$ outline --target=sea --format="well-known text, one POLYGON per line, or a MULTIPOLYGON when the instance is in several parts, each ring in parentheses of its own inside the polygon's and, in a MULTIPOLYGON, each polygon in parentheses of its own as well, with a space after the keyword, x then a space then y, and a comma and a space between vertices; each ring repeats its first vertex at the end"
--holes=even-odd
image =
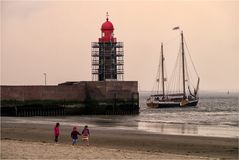
POLYGON ((219 92, 207 92, 200 94, 200 99, 198 105, 195 107, 167 108, 148 108, 146 105, 146 100, 150 93, 151 92, 140 92, 139 98, 140 112, 138 115, 92 115, 70 116, 44 117, 1 117, 2 123, 6 122, 11 123, 25 123, 46 124, 50 124, 54 125, 58 121, 61 125, 76 126, 82 127, 87 124, 91 128, 113 129, 128 130, 133 130, 153 134, 162 134, 183 135, 198 136, 221 137, 228 137, 239 138, 239 93, 235 92, 231 93, 219 92))

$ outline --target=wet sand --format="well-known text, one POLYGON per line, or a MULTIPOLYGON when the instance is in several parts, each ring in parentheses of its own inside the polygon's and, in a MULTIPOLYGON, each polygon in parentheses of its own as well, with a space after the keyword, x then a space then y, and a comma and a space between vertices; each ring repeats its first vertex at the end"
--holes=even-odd
MULTIPOLYGON (((87 159, 140 159, 141 156, 144 159, 194 159, 215 158, 238 159, 238 138, 232 138, 210 137, 193 136, 171 135, 154 134, 141 131, 134 130, 106 129, 98 127, 93 128, 89 125, 91 133, 89 150, 87 149, 83 153, 86 157, 77 156, 78 158, 87 159), (98 155, 94 155, 91 157, 87 157, 89 151, 91 154, 102 153, 103 157, 98 155), (129 155, 128 158, 123 156, 124 154, 129 155)), ((53 151, 48 154, 54 157, 44 157, 47 158, 59 158, 54 153, 63 148, 65 148, 67 154, 62 156, 61 158, 74 158, 75 155, 72 153, 70 133, 72 128, 71 126, 66 126, 62 125, 60 129, 60 135, 59 142, 57 145, 52 141, 54 140, 53 133, 53 126, 45 124, 34 124, 12 123, 2 122, 1 127, 1 131, 2 151, 1 158, 14 158, 13 151, 16 150, 19 156, 15 158, 23 158, 28 155, 28 150, 21 150, 22 146, 28 148, 39 148, 39 153, 44 153, 44 147, 53 151), (14 148, 14 144, 19 145, 18 149, 14 148)), ((33 159, 40 158, 33 150, 30 155, 31 155, 33 159)), ((85 147, 82 142, 79 142, 77 147, 81 150, 85 147)), ((79 153, 76 151, 79 156, 80 152, 79 153)), ((39 154, 40 157, 43 154, 39 154)))

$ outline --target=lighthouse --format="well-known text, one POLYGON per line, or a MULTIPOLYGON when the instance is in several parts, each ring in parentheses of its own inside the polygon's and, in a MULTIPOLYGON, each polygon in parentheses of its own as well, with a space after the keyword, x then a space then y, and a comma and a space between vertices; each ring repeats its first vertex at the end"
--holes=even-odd
POLYGON ((106 21, 102 24, 101 29, 101 36, 98 41, 99 42, 92 42, 91 48, 92 50, 92 80, 95 81, 122 81, 124 77, 123 78, 124 71, 123 67, 124 63, 123 56, 124 58, 123 42, 117 42, 116 36, 115 38, 114 35, 114 28, 113 23, 109 21, 109 17, 108 12, 106 16, 106 21))
POLYGON ((117 40, 114 36, 114 27, 107 14, 105 22, 101 26, 101 35, 97 42, 92 42, 91 46, 92 52, 91 51, 92 71, 92 81, 69 81, 53 86, 40 86, 42 85, 34 86, 31 85, 27 86, 5 86, 0 85, 1 94, 1 101, 7 102, 0 105, 0 116, 46 116, 84 115, 82 114, 91 115, 111 115, 139 114, 139 102, 138 81, 124 81, 124 67, 123 69, 124 59, 123 42, 117 42, 117 40), (18 105, 20 101, 22 105, 18 105), (29 100, 32 104, 29 105, 29 100))

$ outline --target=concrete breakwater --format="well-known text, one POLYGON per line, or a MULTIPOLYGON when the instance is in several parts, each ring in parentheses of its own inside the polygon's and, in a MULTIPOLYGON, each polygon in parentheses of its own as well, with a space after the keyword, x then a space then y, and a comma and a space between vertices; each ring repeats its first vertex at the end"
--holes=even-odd
POLYGON ((94 114, 139 114, 139 101, 138 86, 137 81, 84 81, 82 82, 68 82, 64 83, 54 86, 1 86, 1 116, 46 116, 69 115, 94 114))

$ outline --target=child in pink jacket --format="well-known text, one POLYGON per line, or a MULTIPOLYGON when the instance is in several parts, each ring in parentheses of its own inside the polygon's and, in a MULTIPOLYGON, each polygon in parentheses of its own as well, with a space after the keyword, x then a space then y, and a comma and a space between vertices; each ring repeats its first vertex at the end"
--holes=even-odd
POLYGON ((59 128, 60 124, 58 123, 57 122, 54 128, 54 129, 55 142, 58 142, 58 138, 60 133, 59 128))
POLYGON ((86 125, 83 130, 82 133, 82 139, 87 145, 88 147, 89 145, 89 140, 90 132, 87 125, 86 125))

